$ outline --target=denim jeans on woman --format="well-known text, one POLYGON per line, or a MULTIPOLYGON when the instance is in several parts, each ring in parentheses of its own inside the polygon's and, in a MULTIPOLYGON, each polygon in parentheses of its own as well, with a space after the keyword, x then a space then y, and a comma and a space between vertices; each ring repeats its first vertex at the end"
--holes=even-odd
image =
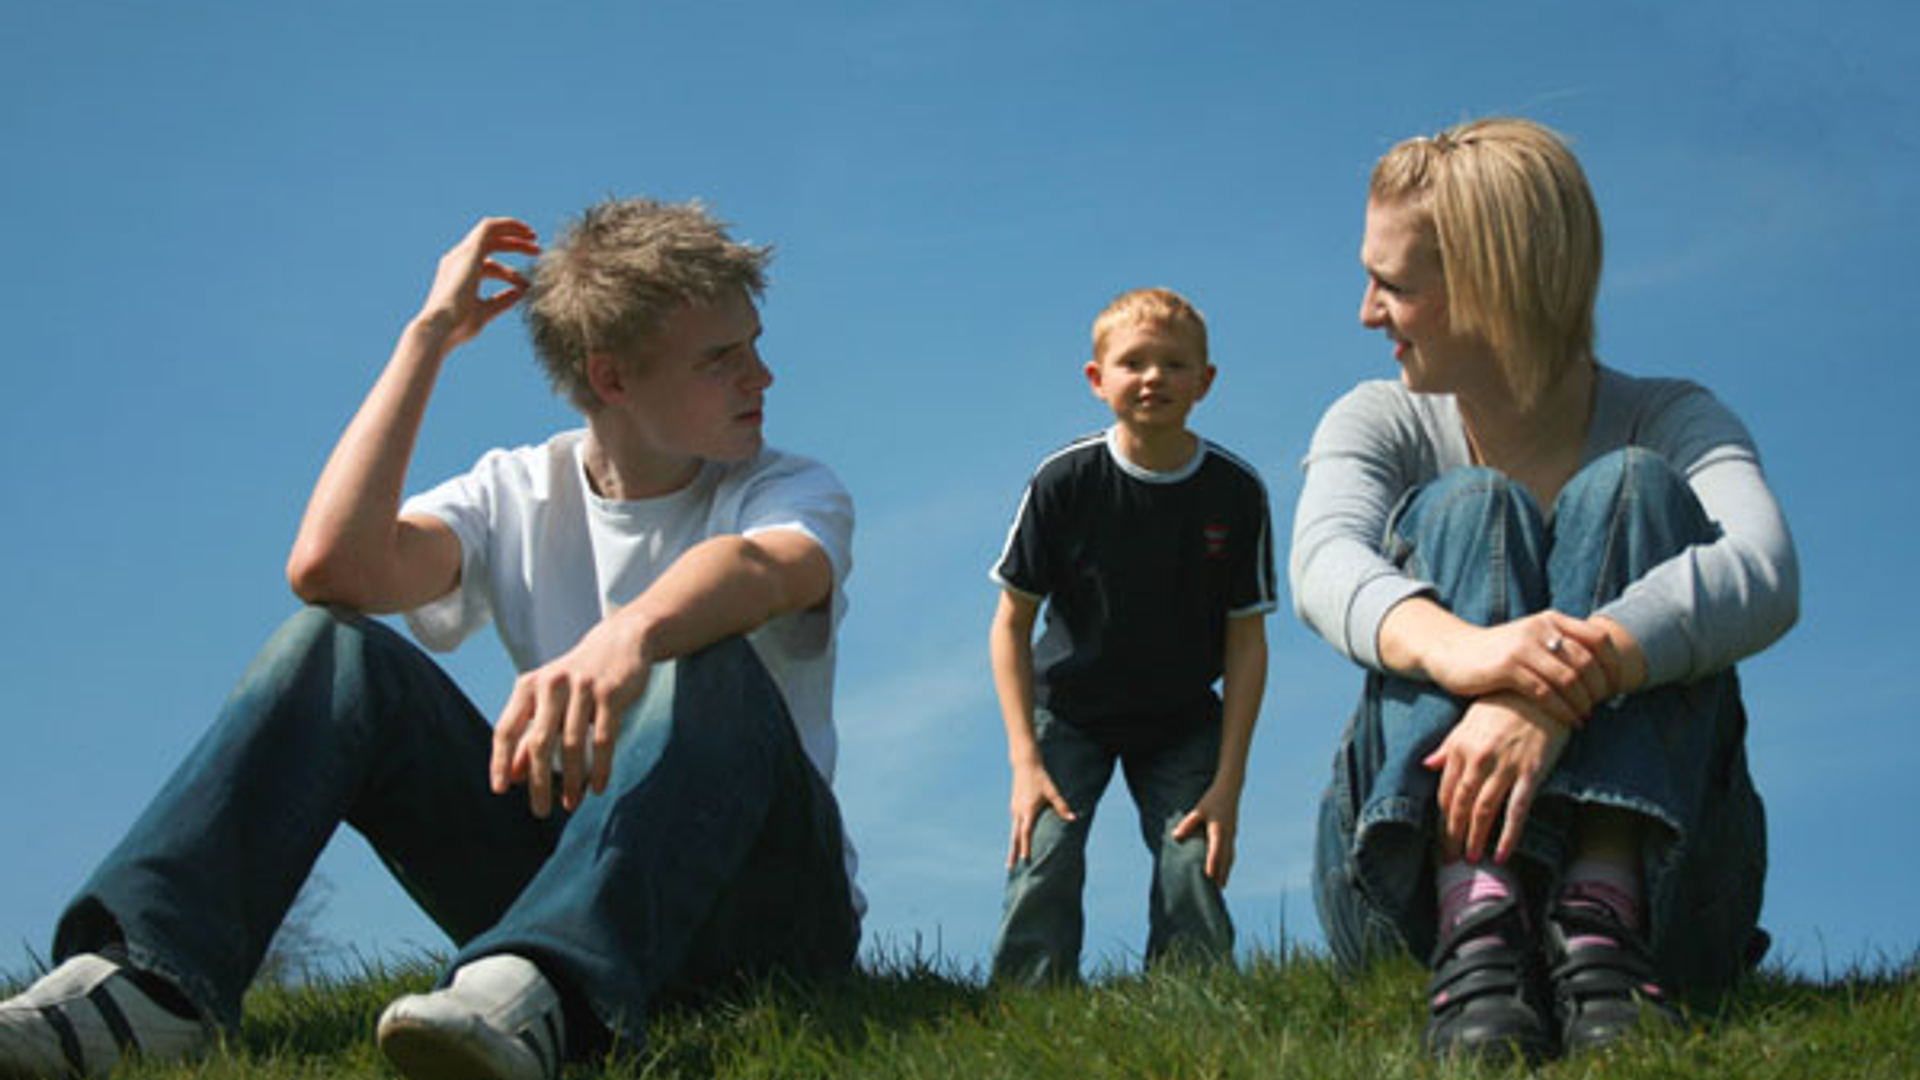
POLYGON ((640 1037, 648 1003, 775 967, 808 977, 848 970, 858 940, 835 798, 801 750, 780 694, 749 645, 736 637, 654 670, 648 692, 625 719, 609 789, 547 819, 533 817, 523 788, 496 797, 487 787, 492 728, 449 678, 425 654, 380 622, 314 607, 292 617, 266 645, 208 732, 68 908, 55 934, 56 959, 122 939, 134 965, 170 977, 204 1015, 230 1028, 238 1024, 242 995, 315 860, 341 821, 359 830, 409 894, 461 948, 453 966, 502 951, 532 958, 554 980, 576 1016, 582 1007, 630 1038, 640 1037))
MULTIPOLYGON (((1656 687, 1603 705, 1573 734, 1537 798, 1515 856, 1537 909, 1571 858, 1575 817, 1584 805, 1623 808, 1644 821, 1642 862, 1647 930, 1661 976, 1679 988, 1721 987, 1756 963, 1767 939, 1757 926, 1766 866, 1765 814, 1748 772, 1744 746, 1746 722, 1736 675, 1730 670, 1687 684, 1656 687)), ((1629 447, 1594 460, 1564 487, 1548 520, 1524 488, 1485 468, 1457 469, 1407 494, 1388 523, 1387 554, 1410 574, 1435 585, 1438 601, 1468 622, 1490 627, 1549 607, 1585 618, 1659 563, 1718 532, 1685 483, 1659 455, 1629 447)), ((1335 758, 1332 781, 1322 801, 1316 856, 1316 902, 1332 951, 1353 966, 1402 946, 1425 958, 1435 944, 1437 911, 1433 882, 1438 775, 1421 764, 1462 715, 1467 703, 1428 682, 1374 672, 1335 758)))

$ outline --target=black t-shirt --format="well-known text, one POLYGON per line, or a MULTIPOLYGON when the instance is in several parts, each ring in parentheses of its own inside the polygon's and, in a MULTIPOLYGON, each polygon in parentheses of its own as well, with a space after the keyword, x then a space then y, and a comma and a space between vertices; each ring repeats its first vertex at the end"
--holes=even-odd
POLYGON ((1276 605, 1270 518, 1264 486, 1253 468, 1204 438, 1190 463, 1168 474, 1150 472, 1122 459, 1108 432, 1079 439, 1044 460, 1031 478, 993 578, 1004 587, 1047 601, 1042 636, 1034 650, 1036 702, 1066 722, 1119 749, 1171 740, 1218 714, 1213 685, 1222 674, 1227 617, 1272 611, 1276 605))

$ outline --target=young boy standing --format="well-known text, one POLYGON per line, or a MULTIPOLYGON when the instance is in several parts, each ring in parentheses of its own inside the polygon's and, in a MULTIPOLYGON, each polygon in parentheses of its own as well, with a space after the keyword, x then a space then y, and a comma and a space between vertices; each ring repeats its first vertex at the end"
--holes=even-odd
POLYGON ((487 218, 442 258, 432 289, 320 475, 289 559, 288 581, 308 606, 269 641, 206 736, 77 895, 55 930, 55 970, 0 1007, 0 1076, 103 1075, 123 1058, 190 1059, 238 1024, 242 994, 312 865, 339 822, 351 823, 460 949, 437 990, 396 1000, 379 1019, 380 1047, 406 1076, 547 1080, 609 1029, 639 1040, 650 1003, 772 968, 808 977, 847 971, 858 943, 859 908, 834 794, 830 693, 853 521, 847 492, 823 465, 766 447, 761 432, 770 373, 757 352, 766 249, 737 243, 700 207, 631 199, 592 207, 546 252, 524 223, 487 218), (452 352, 523 298, 540 361, 586 422, 539 445, 490 452, 470 471, 402 503, 407 466, 433 388, 452 352), (521 674, 493 727, 426 654, 362 612, 402 612, 421 643, 445 651, 491 621, 521 674), (500 258, 539 255, 531 279, 500 258))
POLYGON ((1096 318, 1086 378, 1116 419, 1108 430, 1074 442, 1043 461, 1029 483, 993 578, 1003 590, 990 635, 994 678, 1010 746, 1012 826, 1005 905, 993 960, 994 979, 1024 982, 1077 978, 1083 931, 1081 903, 1087 833, 1116 760, 1122 765, 1154 863, 1147 962, 1171 955, 1217 960, 1230 956, 1234 933, 1222 894, 1233 863, 1239 799, 1267 670, 1264 616, 1276 607, 1269 512, 1263 484, 1252 467, 1186 428, 1187 417, 1214 381, 1203 318, 1185 299, 1165 288, 1122 293, 1096 318), (1037 647, 1031 637, 1043 600, 1048 618, 1037 647))

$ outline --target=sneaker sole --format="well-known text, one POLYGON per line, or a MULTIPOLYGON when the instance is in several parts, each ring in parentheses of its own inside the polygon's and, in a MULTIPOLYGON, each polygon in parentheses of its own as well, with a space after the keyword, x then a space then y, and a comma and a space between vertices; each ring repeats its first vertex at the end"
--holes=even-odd
POLYGON ((396 1069, 411 1080, 502 1080, 515 1074, 512 1068, 502 1068, 498 1059, 487 1052, 480 1040, 460 1037, 443 1026, 397 1018, 381 1026, 378 1041, 381 1051, 396 1069))

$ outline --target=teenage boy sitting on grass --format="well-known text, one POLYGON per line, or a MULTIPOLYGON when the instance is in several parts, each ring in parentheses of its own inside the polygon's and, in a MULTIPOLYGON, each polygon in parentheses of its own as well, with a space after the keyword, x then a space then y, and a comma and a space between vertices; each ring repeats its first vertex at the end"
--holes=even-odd
POLYGON ((1068 445, 1043 461, 1029 483, 993 578, 1003 589, 990 636, 995 683, 1010 745, 1012 823, 1004 913, 993 957, 993 978, 1027 983, 1079 977, 1086 836, 1116 760, 1121 762, 1154 863, 1147 962, 1173 955, 1209 960, 1230 957, 1234 933, 1222 894, 1233 863, 1239 799, 1266 674, 1265 614, 1276 608, 1269 513, 1263 484, 1253 468, 1186 428, 1187 416, 1213 382, 1204 320, 1185 299, 1166 289, 1142 289, 1118 296, 1093 322, 1093 359, 1084 370, 1093 391, 1114 413, 1114 426, 1068 445), (1047 625, 1036 648, 1031 634, 1043 600, 1047 625))
POLYGON ((860 919, 831 778, 835 747, 829 698, 853 520, 847 493, 824 466, 764 446, 762 410, 771 375, 757 352, 766 249, 736 243, 699 207, 630 200, 594 206, 544 255, 528 226, 504 217, 482 221, 442 259, 431 292, 321 473, 288 563, 291 586, 309 604, 270 640, 209 732, 63 914, 53 942, 58 968, 0 1007, 0 1077, 101 1075, 130 1053, 171 1060, 203 1054, 217 1029, 237 1027, 242 994, 322 847, 342 820, 355 826, 460 950, 438 989, 395 1001, 379 1019, 380 1048, 408 1077, 549 1080, 610 1028, 639 1040, 650 1003, 772 968, 809 976, 849 970, 860 919), (553 381, 585 415, 585 426, 535 446, 488 452, 472 470, 402 504, 407 465, 431 392, 451 353, 525 296, 535 349, 553 381), (522 675, 493 728, 435 663, 387 627, 355 612, 401 612, 427 646, 448 650, 491 620, 522 675), (530 280, 498 257, 541 255, 530 280))

